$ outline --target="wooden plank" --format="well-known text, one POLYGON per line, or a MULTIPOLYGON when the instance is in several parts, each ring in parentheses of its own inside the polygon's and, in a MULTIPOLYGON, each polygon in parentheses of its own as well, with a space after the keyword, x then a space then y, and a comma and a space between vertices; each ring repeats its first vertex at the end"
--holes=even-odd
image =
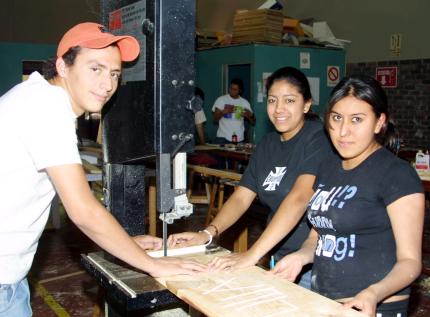
POLYGON ((235 16, 234 14, 234 19, 242 19, 265 16, 266 17, 283 19, 283 14, 282 12, 278 10, 262 9, 259 9, 255 10, 242 10, 236 11, 235 16))
POLYGON ((233 36, 232 43, 253 42, 265 42, 280 43, 282 39, 283 21, 283 13, 277 10, 262 9, 260 10, 237 11, 233 20, 233 36))
POLYGON ((221 178, 226 178, 234 180, 240 180, 242 176, 242 174, 230 171, 215 169, 196 165, 188 164, 188 167, 196 172, 221 178))
POLYGON ((83 167, 86 173, 97 174, 101 174, 102 172, 102 170, 98 167, 90 163, 84 159, 81 159, 83 167))
MULTIPOLYGON (((281 278, 268 274, 261 268, 255 266, 234 271, 227 271, 206 273, 193 276, 176 276, 156 279, 177 296, 209 317, 230 317, 243 315, 248 317, 273 316, 325 316, 362 317, 366 315, 351 309, 346 310, 337 302, 329 299, 281 278)), ((206 264, 214 255, 197 254, 185 256, 206 264)))

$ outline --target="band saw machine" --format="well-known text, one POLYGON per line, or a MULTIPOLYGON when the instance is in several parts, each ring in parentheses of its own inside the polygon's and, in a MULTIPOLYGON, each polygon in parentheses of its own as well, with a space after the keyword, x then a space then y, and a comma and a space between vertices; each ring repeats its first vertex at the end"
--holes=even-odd
MULTIPOLYGON (((156 177, 157 191, 157 209, 163 222, 163 241, 167 240, 167 225, 180 218, 189 216, 194 209, 186 197, 186 155, 193 150, 194 112, 201 106, 194 96, 195 83, 194 72, 195 0, 168 1, 158 0, 101 0, 101 24, 108 26, 113 33, 120 28, 139 39, 141 53, 138 60, 124 69, 122 82, 116 94, 102 111, 103 137, 103 185, 105 205, 131 236, 145 234, 146 187, 151 177, 156 177)), ((176 297, 154 279, 143 272, 139 272, 104 251, 82 255, 82 264, 105 290, 107 316, 126 316, 136 311, 150 313, 181 302, 176 297)), ((167 255, 166 242, 162 255, 167 255)))

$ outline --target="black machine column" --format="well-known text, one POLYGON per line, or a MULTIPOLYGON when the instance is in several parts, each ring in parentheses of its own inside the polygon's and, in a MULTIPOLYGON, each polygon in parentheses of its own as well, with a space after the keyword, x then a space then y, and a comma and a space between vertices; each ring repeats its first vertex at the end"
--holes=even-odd
MULTIPOLYGON (((173 208, 174 200, 173 196, 183 190, 172 190, 170 168, 172 158, 178 152, 190 152, 193 148, 194 115, 192 109, 194 93, 194 50, 195 22, 195 0, 145 0, 141 1, 123 0, 101 0, 101 23, 108 28, 110 13, 115 12, 121 14, 123 18, 133 22, 136 29, 144 34, 140 59, 143 63, 142 73, 138 73, 138 80, 127 80, 125 75, 116 94, 102 111, 103 133, 103 177, 106 206, 130 235, 145 234, 145 178, 151 174, 157 176, 157 210, 166 213, 173 208), (138 6, 140 11, 145 13, 144 17, 136 22, 124 8, 131 5, 138 6)), ((180 303, 177 298, 151 277, 135 270, 104 252, 97 252, 82 256, 82 263, 88 272, 93 275, 106 291, 108 317, 137 315, 142 316, 151 311, 161 310, 168 306, 180 303)))
MULTIPOLYGON (((195 0, 170 1, 166 0, 151 1, 147 0, 146 5, 146 18, 138 24, 145 36, 146 52, 138 58, 144 60, 146 71, 146 80, 127 82, 120 86, 115 98, 103 109, 104 176, 108 199, 106 199, 107 207, 129 232, 135 234, 143 234, 145 230, 143 222, 145 184, 134 189, 127 186, 127 180, 132 174, 139 175, 145 174, 145 167, 154 165, 159 155, 172 154, 184 142, 184 138, 192 134, 194 127, 193 113, 190 109, 190 103, 194 93, 194 45, 195 23, 195 0), (126 201, 140 202, 134 205, 126 201), (137 213, 143 216, 136 218, 137 213)), ((109 26, 109 13, 139 1, 101 0, 102 23, 109 26)), ((167 192, 162 190, 164 182, 158 185, 158 210, 163 210, 162 202, 170 204, 168 199, 163 199, 167 192)), ((180 152, 187 152, 193 149, 193 140, 180 147, 180 152)), ((140 181, 144 183, 143 176, 140 181)))

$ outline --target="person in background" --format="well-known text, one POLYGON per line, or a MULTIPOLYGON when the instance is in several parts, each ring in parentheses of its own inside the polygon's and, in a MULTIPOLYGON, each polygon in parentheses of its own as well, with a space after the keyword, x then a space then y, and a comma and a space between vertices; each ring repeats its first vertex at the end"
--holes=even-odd
MULTIPOLYGON (((310 110, 312 99, 309 83, 305 75, 300 71, 291 67, 284 67, 274 72, 267 80, 267 115, 277 131, 268 133, 257 146, 251 157, 248 165, 238 186, 211 223, 201 232, 187 232, 170 235, 168 241, 170 246, 203 244, 231 227, 247 210, 257 195, 262 203, 266 204, 274 217, 258 241, 246 253, 217 258, 210 263, 211 269, 219 269, 254 265, 261 257, 267 253, 288 234, 274 251, 276 259, 280 259, 284 256, 299 249, 309 232, 310 228, 304 215, 307 204, 314 192, 313 187, 316 175, 325 159, 334 155, 321 120, 305 120, 305 115, 310 110)), ((308 267, 301 278, 301 285, 310 288, 310 271, 308 267)))
POLYGON ((236 78, 231 81, 228 94, 218 97, 215 102, 212 108, 214 122, 219 124, 217 131, 215 142, 217 144, 223 144, 235 142, 244 142, 244 137, 245 127, 244 120, 246 120, 253 125, 255 124, 255 117, 248 101, 240 96, 243 90, 243 84, 242 80, 236 78), (232 140, 232 135, 236 135, 237 140, 232 140))
POLYGON ((195 143, 198 144, 203 145, 206 143, 205 141, 204 124, 206 121, 206 117, 203 109, 203 105, 205 97, 204 92, 199 87, 195 87, 195 98, 197 98, 200 100, 196 103, 200 105, 199 109, 196 110, 194 114, 195 118, 195 125, 198 138, 198 142, 195 143))
POLYGON ((421 273, 421 250, 425 203, 422 185, 418 175, 409 163, 397 157, 386 148, 392 149, 396 144, 393 124, 389 120, 386 94, 374 78, 362 76, 345 77, 333 90, 328 105, 326 117, 326 128, 333 144, 341 158, 325 162, 324 167, 318 172, 314 195, 308 206, 307 217, 314 228, 300 250, 285 257, 275 265, 273 273, 293 281, 303 265, 313 262, 312 290, 343 303, 345 307, 354 307, 369 316, 388 317, 407 317, 410 285, 421 273))
POLYGON ((0 202, 0 317, 31 317, 29 288, 26 276, 31 266, 38 242, 48 218, 51 202, 57 190, 69 217, 84 233, 105 250, 129 264, 154 276, 178 274, 193 274, 198 271, 204 271, 206 267, 196 262, 167 258, 154 259, 147 255, 144 248, 161 248, 161 239, 146 236, 130 237, 113 217, 92 194, 79 157, 75 127, 76 118, 86 112, 99 112, 117 89, 121 75, 122 63, 136 59, 140 50, 137 40, 130 36, 113 36, 102 25, 86 22, 75 26, 65 33, 59 44, 56 57, 48 69, 45 80, 38 72, 32 73, 27 81, 17 85, 0 98, 0 147, 7 150, 7 155, 0 155, 0 191, 2 195, 0 202))

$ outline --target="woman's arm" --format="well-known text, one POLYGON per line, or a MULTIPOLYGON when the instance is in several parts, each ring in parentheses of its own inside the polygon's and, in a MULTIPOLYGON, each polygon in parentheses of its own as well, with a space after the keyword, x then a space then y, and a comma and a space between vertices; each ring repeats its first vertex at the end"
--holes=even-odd
POLYGON ((176 274, 190 274, 196 271, 201 271, 206 270, 204 266, 192 261, 180 261, 176 259, 154 259, 148 256, 144 250, 130 237, 114 218, 98 201, 93 195, 90 189, 83 170, 82 166, 78 164, 71 164, 46 168, 47 171, 71 220, 89 237, 101 247, 110 253, 133 266, 147 272, 153 276, 169 275, 176 274))
POLYGON ((370 286, 355 296, 352 300, 344 305, 348 307, 355 307, 370 315, 374 315, 376 308, 376 304, 382 301, 393 294, 412 283, 419 275, 421 271, 422 262, 421 255, 423 225, 424 219, 425 202, 423 194, 418 193, 402 197, 389 205, 387 209, 394 234, 396 245, 396 252, 397 260, 394 266, 387 276, 378 282, 370 286))
MULTIPOLYGON (((247 188, 242 186, 238 186, 233 193, 224 204, 220 211, 218 213, 213 221, 207 226, 206 230, 214 237, 218 234, 220 234, 226 230, 231 226, 246 212, 256 196, 256 193, 247 188)), ((173 234, 168 237, 168 245, 173 247, 177 245, 180 246, 186 246, 204 244, 209 240, 209 235, 204 232, 185 232, 183 233, 173 234)))
POLYGON ((250 266, 256 264, 261 257, 267 253, 291 231, 297 224, 303 216, 307 205, 313 194, 313 186, 315 179, 315 175, 305 174, 299 176, 294 184, 292 189, 282 202, 271 221, 262 234, 249 250, 241 254, 217 258, 210 264, 213 269, 221 269, 227 267, 232 267, 237 268, 250 266))

